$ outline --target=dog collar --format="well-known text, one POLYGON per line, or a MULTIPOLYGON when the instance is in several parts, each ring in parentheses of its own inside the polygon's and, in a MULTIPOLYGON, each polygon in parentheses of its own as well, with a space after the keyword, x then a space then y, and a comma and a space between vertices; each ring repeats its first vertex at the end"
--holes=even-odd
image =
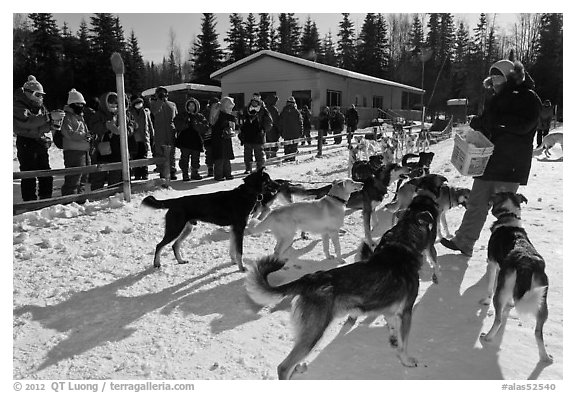
POLYGON ((497 219, 498 221, 502 219, 510 217, 520 220, 521 218, 516 213, 510 212, 509 213, 505 213, 499 216, 498 217, 497 219))
POLYGON ((329 196, 344 204, 347 204, 347 200, 344 200, 344 199, 337 196, 331 194, 327 194, 327 196, 329 196))

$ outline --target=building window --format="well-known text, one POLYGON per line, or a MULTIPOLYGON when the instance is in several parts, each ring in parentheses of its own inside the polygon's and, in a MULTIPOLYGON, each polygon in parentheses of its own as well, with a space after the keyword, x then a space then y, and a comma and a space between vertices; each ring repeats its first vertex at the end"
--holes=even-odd
POLYGON ((376 108, 383 109, 383 96, 373 96, 372 108, 376 108))
POLYGON ((339 91, 327 90, 326 103, 327 107, 341 106, 341 95, 342 95, 341 91, 339 91))
POLYGON ((362 96, 363 105, 361 106, 366 107, 367 107, 367 100, 366 96, 362 96))
POLYGON ((298 91, 292 91, 292 95, 295 99, 297 107, 300 109, 305 105, 310 109, 311 109, 311 102, 312 104, 311 95, 311 90, 300 90, 298 91))
POLYGON ((245 105, 244 100, 244 93, 230 93, 232 94, 228 94, 228 96, 234 99, 235 105, 233 109, 235 111, 239 111, 243 109, 245 105))
POLYGON ((403 91, 402 94, 402 100, 401 109, 410 110, 421 110, 421 96, 420 94, 403 91))

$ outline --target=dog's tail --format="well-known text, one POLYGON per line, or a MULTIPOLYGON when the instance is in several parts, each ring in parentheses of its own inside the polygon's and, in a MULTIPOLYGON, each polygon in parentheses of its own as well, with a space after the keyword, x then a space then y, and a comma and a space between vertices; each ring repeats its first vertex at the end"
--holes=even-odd
MULTIPOLYGON (((543 285, 538 281, 536 280, 532 274, 530 287, 519 300, 515 301, 515 305, 516 311, 520 314, 527 314, 536 315, 542 304, 546 299, 548 287, 547 285, 543 285)), ((518 275, 516 285, 518 286, 520 281, 523 281, 521 271, 518 275)))
POLYGON ((148 196, 142 200, 142 204, 149 207, 156 209, 166 209, 170 207, 169 204, 170 199, 166 200, 158 200, 153 196, 148 196))
POLYGON ((298 294, 296 290, 298 286, 296 283, 298 280, 276 287, 270 285, 267 278, 269 274, 281 269, 284 266, 285 262, 274 256, 270 255, 259 259, 252 265, 248 265, 248 273, 246 277, 245 284, 249 297, 256 303, 260 305, 270 305, 278 303, 287 296, 291 295, 293 296, 298 294))

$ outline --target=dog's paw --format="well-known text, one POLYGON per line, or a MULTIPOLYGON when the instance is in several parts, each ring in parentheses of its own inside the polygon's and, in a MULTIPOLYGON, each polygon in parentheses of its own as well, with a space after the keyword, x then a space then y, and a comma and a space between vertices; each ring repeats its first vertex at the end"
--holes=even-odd
POLYGON ((438 278, 436 274, 437 273, 433 273, 432 278, 432 280, 434 284, 438 284, 438 278))
POLYGON ((182 265, 183 264, 187 264, 190 262, 186 260, 181 260, 177 262, 179 263, 178 264, 182 265))
POLYGON ((391 335, 389 338, 389 342, 392 348, 397 348, 398 346, 398 340, 396 336, 395 335, 391 335))

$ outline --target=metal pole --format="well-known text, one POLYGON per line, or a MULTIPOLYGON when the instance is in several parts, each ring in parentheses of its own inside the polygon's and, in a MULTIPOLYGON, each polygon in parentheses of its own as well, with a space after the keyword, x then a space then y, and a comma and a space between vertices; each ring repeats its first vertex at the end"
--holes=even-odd
POLYGON ((113 70, 116 75, 116 83, 118 99, 118 116, 120 132, 120 143, 122 167, 123 192, 125 201, 130 203, 131 190, 129 164, 128 141, 126 119, 126 107, 124 87, 124 64, 121 56, 118 52, 114 52, 110 58, 113 70))
MULTIPOLYGON (((421 120, 421 127, 423 130, 424 126, 425 115, 424 100, 424 92, 423 93, 422 91, 421 98, 422 115, 421 120)), ((424 91, 424 72, 425 62, 423 58, 422 59, 422 78, 421 89, 424 91)))

